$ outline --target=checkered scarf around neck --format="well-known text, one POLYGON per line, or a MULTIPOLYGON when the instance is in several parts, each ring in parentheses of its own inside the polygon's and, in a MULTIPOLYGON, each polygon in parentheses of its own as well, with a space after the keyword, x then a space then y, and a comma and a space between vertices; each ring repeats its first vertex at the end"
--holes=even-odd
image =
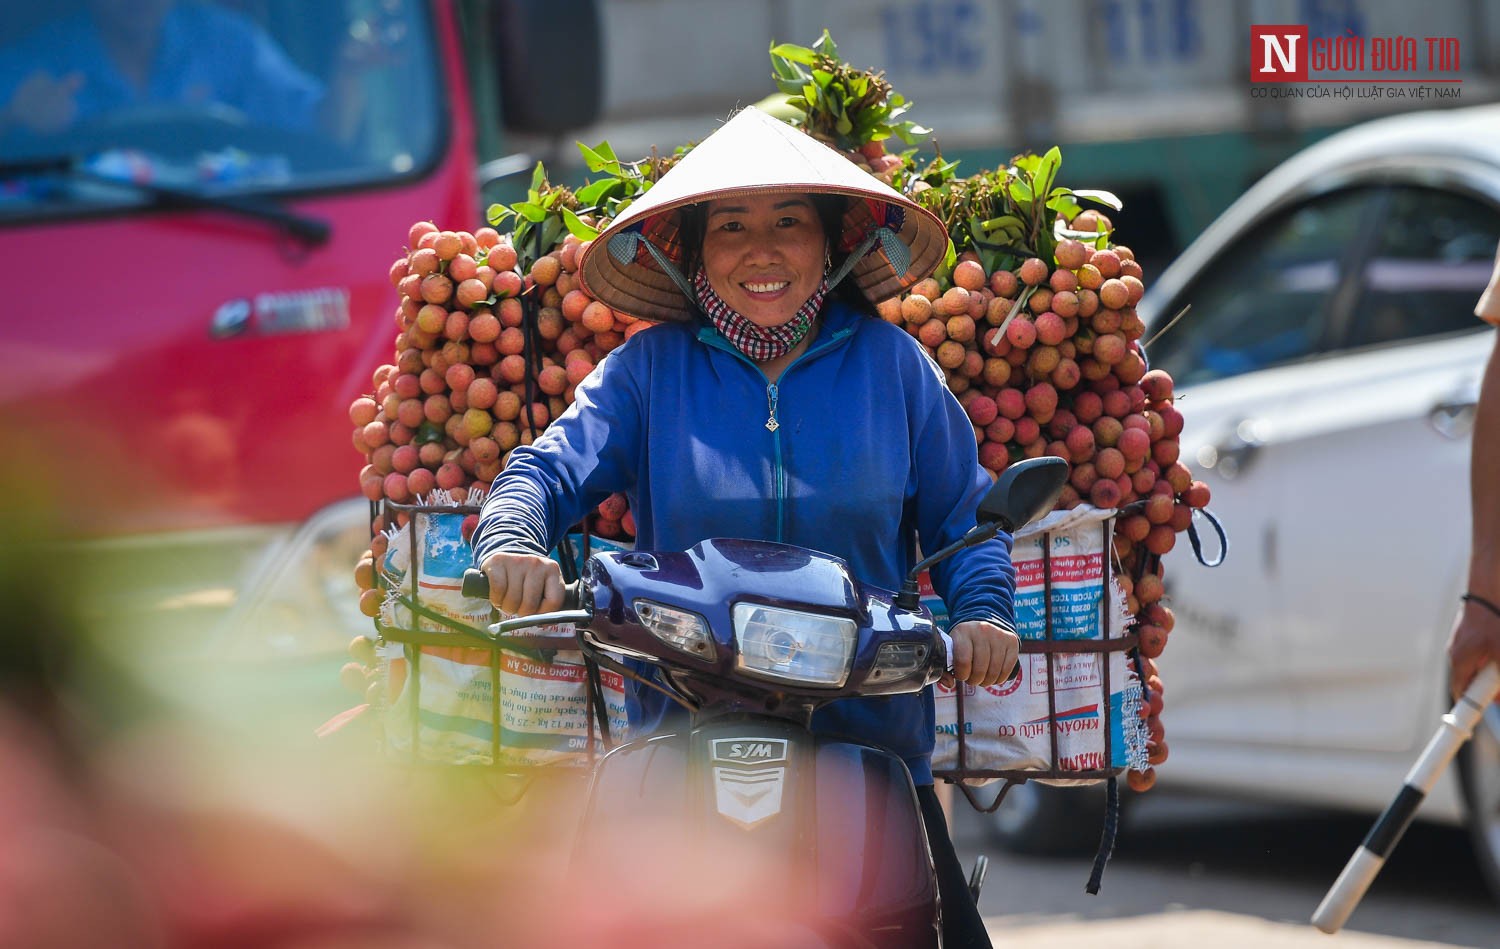
POLYGON ((752 360, 764 362, 786 354, 805 337, 820 309, 828 288, 826 276, 813 293, 786 323, 772 327, 764 327, 754 323, 730 307, 711 287, 704 271, 701 267, 695 275, 693 284, 697 303, 723 337, 752 360))

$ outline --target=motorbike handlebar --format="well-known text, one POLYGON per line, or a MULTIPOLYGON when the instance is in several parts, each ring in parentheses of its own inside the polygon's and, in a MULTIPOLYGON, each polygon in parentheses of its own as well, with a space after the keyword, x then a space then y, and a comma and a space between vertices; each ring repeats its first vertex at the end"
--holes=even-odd
MULTIPOLYGON (((487 576, 478 568, 468 568, 462 579, 461 592, 464 597, 489 599, 490 587, 487 576)), ((564 594, 561 610, 577 610, 580 605, 581 581, 564 584, 564 594)))
POLYGON ((487 576, 480 570, 476 568, 470 568, 465 571, 462 579, 461 592, 464 597, 473 598, 489 598, 489 584, 487 576))

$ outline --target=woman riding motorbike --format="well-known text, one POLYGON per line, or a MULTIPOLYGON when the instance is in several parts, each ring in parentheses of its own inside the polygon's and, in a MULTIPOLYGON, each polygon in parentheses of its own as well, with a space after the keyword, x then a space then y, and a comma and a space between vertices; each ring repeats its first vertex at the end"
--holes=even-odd
MULTIPOLYGON (((577 386, 574 405, 529 446, 517 448, 489 493, 473 543, 496 607, 516 615, 558 609, 564 592, 560 569, 546 554, 565 531, 613 491, 628 495, 641 549, 682 550, 709 536, 788 542, 843 557, 865 581, 895 590, 915 561, 916 545, 931 552, 954 542, 976 523, 976 507, 992 480, 979 464, 971 423, 918 341, 877 316, 874 305, 929 276, 948 250, 947 232, 937 218, 806 135, 752 108, 739 113, 687 155, 587 248, 579 267, 587 292, 617 310, 662 324, 630 338, 577 386)), ((900 754, 913 776, 938 874, 945 946, 990 945, 958 863, 933 786, 934 699, 929 688, 921 693, 837 701, 816 713, 813 730, 871 741, 900 754)), ((934 567, 933 584, 950 609, 954 676, 981 687, 1006 679, 1017 661, 1009 535, 1001 534, 934 567)), ((659 729, 670 710, 659 693, 639 688, 627 698, 633 731, 659 729)))

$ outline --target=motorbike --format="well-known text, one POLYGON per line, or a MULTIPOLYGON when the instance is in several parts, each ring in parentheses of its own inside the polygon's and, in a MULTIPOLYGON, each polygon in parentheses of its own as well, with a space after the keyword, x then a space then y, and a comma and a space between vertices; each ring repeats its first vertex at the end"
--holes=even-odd
MULTIPOLYGON (((637 679, 615 656, 638 660, 657 675, 639 680, 666 693, 689 712, 680 726, 633 739, 609 751, 595 766, 573 856, 574 866, 630 864, 611 828, 649 826, 650 849, 663 854, 710 853, 724 863, 754 859, 773 869, 749 895, 757 913, 780 914, 819 946, 940 947, 942 906, 912 777, 900 757, 875 745, 810 731, 813 712, 836 699, 916 692, 936 681, 948 666, 945 637, 918 597, 917 577, 929 567, 1002 531, 1013 532, 1052 509, 1070 471, 1064 459, 1047 457, 1021 461, 1005 470, 978 507, 977 524, 958 541, 917 563, 898 592, 860 582, 841 558, 782 543, 722 538, 704 540, 685 551, 603 551, 588 558, 561 611, 504 620, 489 630, 496 637, 541 625, 572 623, 583 651, 637 679)), ((463 582, 466 596, 488 596, 487 579, 471 569, 463 582)), ((701 870, 673 880, 687 892, 704 883, 701 870)), ((969 880, 977 899, 983 864, 969 880)))

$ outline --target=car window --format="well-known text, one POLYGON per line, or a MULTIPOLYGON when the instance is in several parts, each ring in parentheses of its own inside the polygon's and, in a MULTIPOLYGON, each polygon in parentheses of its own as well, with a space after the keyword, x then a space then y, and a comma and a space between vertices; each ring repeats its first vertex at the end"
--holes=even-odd
POLYGON ((1428 188, 1402 187, 1392 189, 1388 209, 1378 225, 1378 242, 1359 276, 1360 293, 1350 316, 1347 346, 1356 347, 1386 344, 1454 332, 1484 329, 1483 324, 1473 316, 1473 308, 1491 273, 1496 246, 1500 239, 1500 210, 1470 195, 1428 188))
POLYGON ((1380 196, 1377 188, 1356 188, 1320 196, 1262 222, 1220 254, 1161 315, 1168 320, 1189 304, 1191 312, 1147 348, 1152 365, 1167 370, 1181 385, 1200 383, 1287 363, 1319 353, 1325 344, 1333 295, 1346 276, 1351 247, 1363 235, 1380 196))
POLYGON ((150 186, 214 194, 310 191, 397 179, 432 165, 441 153, 443 128, 439 49, 425 5, 414 0, 328 0, 314 5, 294 0, 59 0, 28 6, 0 39, 0 171, 0 224, 42 216, 106 212, 150 201, 150 186))

